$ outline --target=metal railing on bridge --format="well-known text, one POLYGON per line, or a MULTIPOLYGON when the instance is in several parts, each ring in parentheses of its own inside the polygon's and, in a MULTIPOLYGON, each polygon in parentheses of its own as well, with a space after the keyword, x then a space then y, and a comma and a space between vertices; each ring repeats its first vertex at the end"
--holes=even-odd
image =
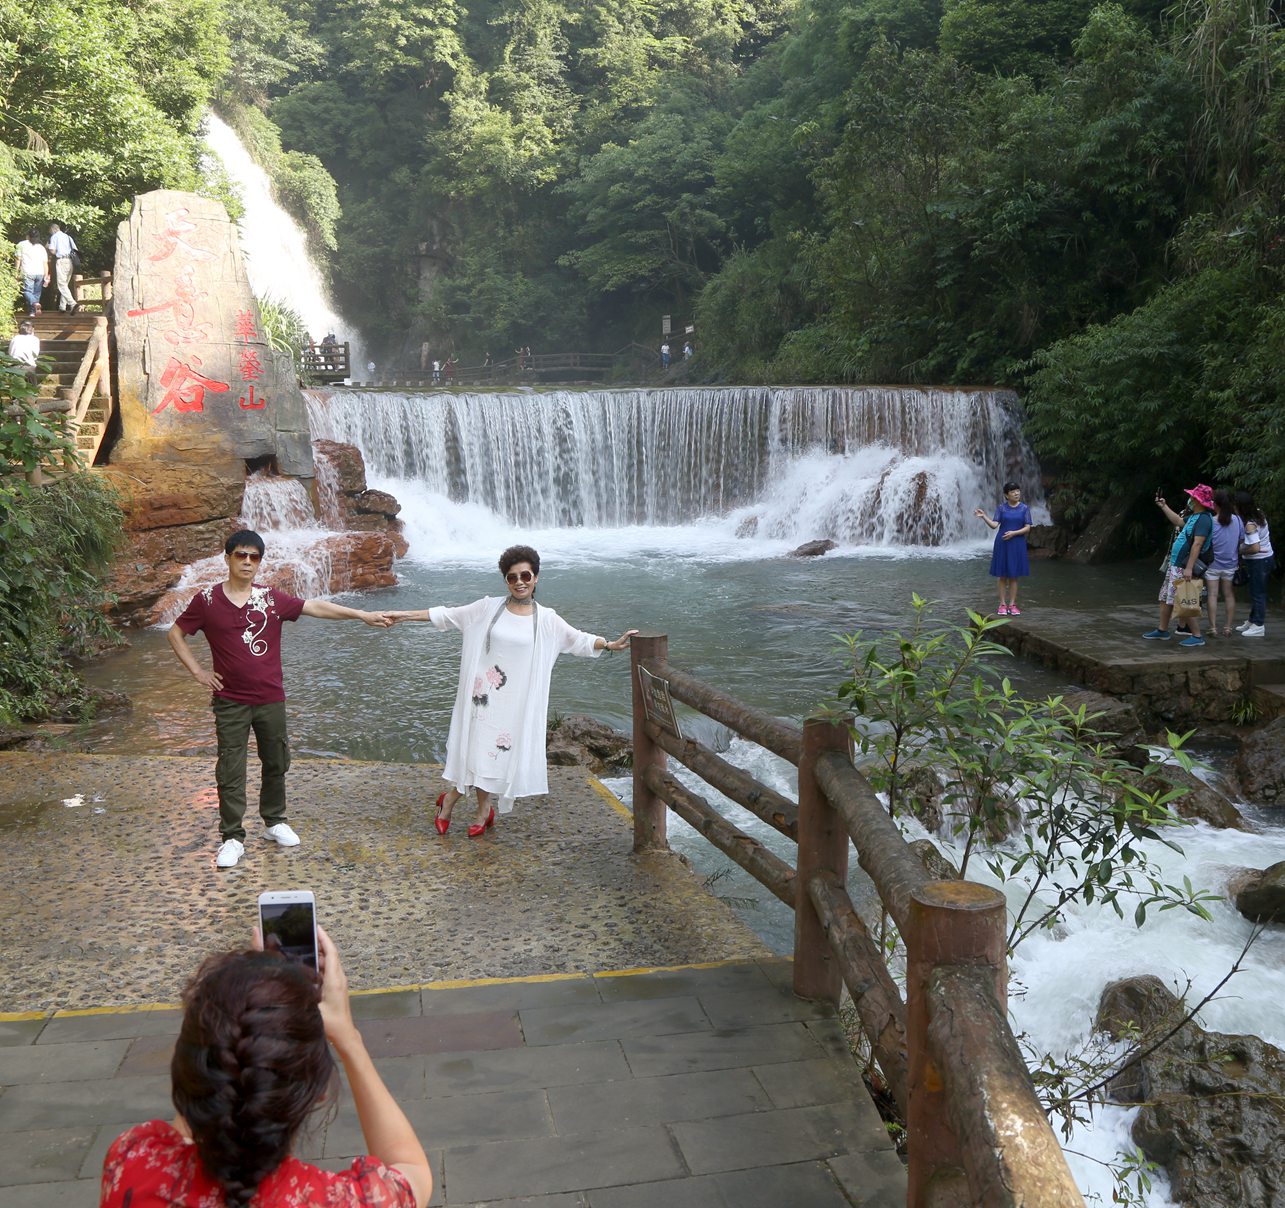
POLYGON ((736 700, 668 663, 668 637, 642 634, 632 639, 634 851, 667 849, 667 807, 795 910, 794 991, 800 997, 838 1002, 845 983, 880 1071, 908 1126, 908 1208, 1085 1208, 1040 1101, 1007 1018, 1006 903, 999 891, 967 880, 934 881, 852 760, 848 725, 808 720, 801 730, 736 700), (788 761, 798 768, 798 803, 766 787, 698 742, 679 736, 669 700, 684 703, 788 761), (849 839, 907 946, 905 1001, 847 891, 849 839), (667 769, 668 755, 797 844, 797 867, 792 867, 678 781, 667 769))

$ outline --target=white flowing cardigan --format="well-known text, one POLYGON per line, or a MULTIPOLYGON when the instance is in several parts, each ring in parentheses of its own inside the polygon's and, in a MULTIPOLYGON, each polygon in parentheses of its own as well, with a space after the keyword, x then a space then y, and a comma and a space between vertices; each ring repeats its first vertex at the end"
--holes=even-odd
MULTIPOLYGON (((502 814, 512 811, 514 798, 547 794, 546 734, 550 679, 555 661, 562 653, 597 658, 602 652, 593 647, 599 636, 573 628, 550 608, 537 604, 530 687, 509 765, 509 778, 500 794, 499 809, 502 814)), ((428 620, 439 630, 460 629, 463 638, 459 680, 448 737, 445 779, 461 792, 467 788, 467 758, 472 720, 472 687, 475 677, 483 671, 484 641, 491 622, 501 606, 502 598, 487 596, 463 607, 431 607, 428 620)))

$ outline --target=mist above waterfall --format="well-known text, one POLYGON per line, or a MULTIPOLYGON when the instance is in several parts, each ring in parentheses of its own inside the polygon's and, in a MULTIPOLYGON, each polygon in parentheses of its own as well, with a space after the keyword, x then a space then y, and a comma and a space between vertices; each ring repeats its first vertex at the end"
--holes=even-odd
POLYGON ((310 403, 313 434, 359 446, 371 481, 398 495, 414 557, 417 528, 454 529, 449 545, 464 537, 460 529, 643 530, 717 522, 727 536, 786 543, 826 536, 847 547, 943 547, 988 536, 971 514, 975 506, 993 507, 1005 477, 1016 477, 1037 507, 1040 499, 1038 467, 1021 437, 1011 391, 877 387, 730 387, 492 393, 318 393, 310 403))

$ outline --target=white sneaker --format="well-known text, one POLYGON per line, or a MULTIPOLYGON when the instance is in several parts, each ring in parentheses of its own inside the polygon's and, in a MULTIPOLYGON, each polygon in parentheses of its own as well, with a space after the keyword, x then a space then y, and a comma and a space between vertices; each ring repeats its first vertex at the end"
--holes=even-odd
POLYGON ((1260 624, 1259 625, 1249 624, 1241 632, 1242 637, 1265 637, 1265 626, 1260 624))
POLYGON ((241 841, 234 839, 228 839, 220 846, 216 858, 216 868, 231 868, 236 866, 244 853, 245 848, 241 841))
POLYGON ((1237 632, 1243 632, 1251 623, 1247 620, 1246 620, 1234 627, 1237 632))
POLYGON ((272 840, 284 847, 292 847, 300 844, 300 838, 288 824, 283 822, 269 827, 265 832, 265 838, 272 840))

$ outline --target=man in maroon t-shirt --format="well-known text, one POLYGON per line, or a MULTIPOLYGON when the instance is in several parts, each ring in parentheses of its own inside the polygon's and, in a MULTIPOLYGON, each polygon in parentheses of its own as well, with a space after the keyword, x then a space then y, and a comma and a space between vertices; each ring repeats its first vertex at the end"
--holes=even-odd
POLYGON ((264 542, 256 532, 241 529, 224 544, 229 578, 223 583, 200 589, 168 632, 169 642, 180 662, 199 683, 211 689, 218 750, 216 773, 222 842, 216 860, 217 868, 233 868, 244 853, 248 738, 252 729, 262 767, 259 807, 266 828, 265 837, 289 848, 301 842, 286 820, 285 776, 290 764, 280 646, 282 624, 304 615, 326 619, 354 619, 381 628, 391 625, 385 616, 315 599, 305 600, 253 581, 264 551, 264 542), (214 670, 201 668, 185 639, 201 629, 210 647, 214 670))

